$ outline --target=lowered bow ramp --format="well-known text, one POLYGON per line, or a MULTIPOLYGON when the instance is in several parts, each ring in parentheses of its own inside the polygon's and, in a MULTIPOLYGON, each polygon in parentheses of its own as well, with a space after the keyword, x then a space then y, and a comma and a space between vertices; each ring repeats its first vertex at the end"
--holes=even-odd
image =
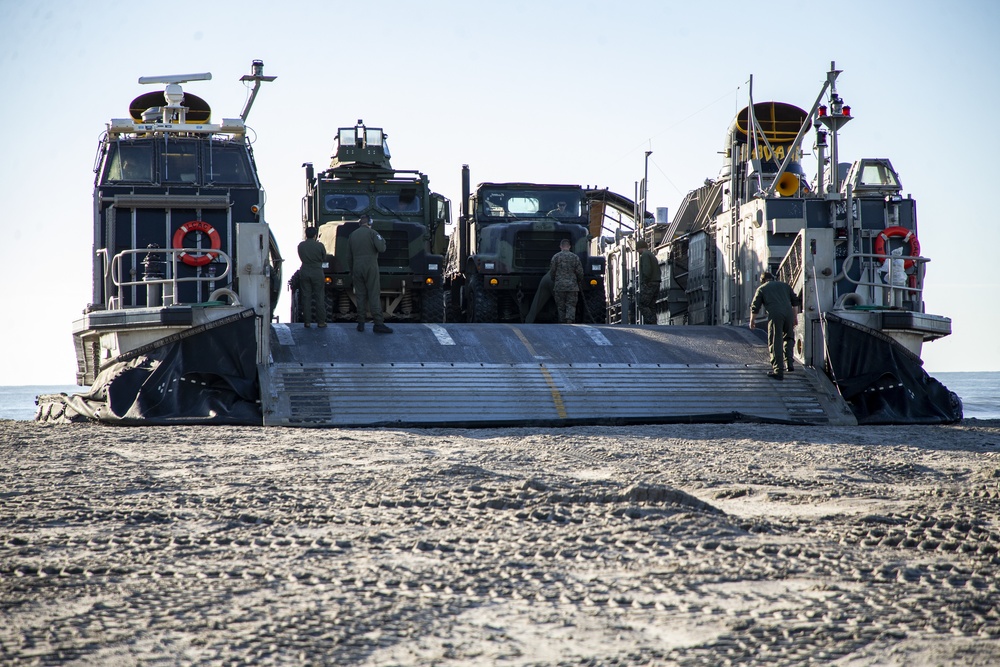
POLYGON ((737 327, 671 327, 486 324, 399 324, 391 336, 356 331, 352 324, 332 324, 324 329, 274 323, 271 338, 272 363, 260 372, 265 424, 295 426, 482 426, 761 421, 813 424, 854 424, 853 414, 825 377, 807 368, 787 375, 782 383, 767 378, 767 349, 759 334, 737 327))

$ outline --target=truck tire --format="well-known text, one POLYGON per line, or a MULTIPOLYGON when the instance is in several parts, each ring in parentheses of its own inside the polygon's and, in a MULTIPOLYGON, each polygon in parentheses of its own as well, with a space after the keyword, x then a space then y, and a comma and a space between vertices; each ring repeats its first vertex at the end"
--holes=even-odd
POLYGON ((290 323, 296 323, 301 322, 300 295, 298 288, 295 288, 291 294, 290 319, 289 318, 290 323))
POLYGON ((444 290, 440 287, 433 287, 423 291, 420 296, 421 322, 426 323, 441 323, 445 322, 445 305, 444 290))
POLYGON ((473 276, 469 281, 469 286, 470 302, 468 310, 470 322, 487 323, 493 323, 497 321, 498 315, 498 304, 496 295, 485 290, 482 283, 482 279, 478 276, 473 276))
POLYGON ((583 297, 585 308, 584 321, 588 323, 599 324, 605 324, 607 316, 606 313, 606 298, 604 292, 599 290, 595 290, 584 293, 583 297))

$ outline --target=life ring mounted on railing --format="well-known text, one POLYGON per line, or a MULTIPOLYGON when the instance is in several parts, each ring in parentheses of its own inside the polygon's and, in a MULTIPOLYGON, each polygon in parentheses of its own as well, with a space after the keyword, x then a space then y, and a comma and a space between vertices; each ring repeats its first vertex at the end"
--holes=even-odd
MULTIPOLYGON (((891 226, 882 231, 875 237, 874 246, 874 252, 883 260, 888 258, 885 248, 886 244, 890 238, 901 238, 904 242, 909 244, 909 255, 915 257, 920 256, 920 245, 918 240, 914 231, 900 226, 891 226)), ((909 269, 914 266, 915 261, 911 259, 907 259, 904 263, 904 268, 909 269)))
MULTIPOLYGON (((206 234, 209 238, 212 251, 218 251, 221 247, 221 238, 217 231, 208 223, 198 220, 194 220, 182 224, 175 232, 173 239, 173 248, 182 250, 186 249, 183 243, 188 233, 199 232, 206 234)), ((180 252, 180 258, 186 265, 198 267, 208 264, 218 256, 219 252, 206 251, 196 255, 188 251, 180 252)))

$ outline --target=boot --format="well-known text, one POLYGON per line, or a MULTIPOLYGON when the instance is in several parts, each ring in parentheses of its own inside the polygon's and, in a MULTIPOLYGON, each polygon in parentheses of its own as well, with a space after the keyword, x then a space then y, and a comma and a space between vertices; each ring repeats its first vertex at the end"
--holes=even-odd
POLYGON ((373 332, 376 333, 389 334, 393 333, 393 329, 392 329, 384 324, 375 324, 373 327, 373 332))

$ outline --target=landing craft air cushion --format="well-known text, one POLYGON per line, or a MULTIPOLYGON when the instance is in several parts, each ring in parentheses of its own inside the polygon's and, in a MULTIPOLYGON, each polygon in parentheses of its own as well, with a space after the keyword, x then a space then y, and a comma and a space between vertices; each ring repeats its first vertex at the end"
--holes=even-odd
MULTIPOLYGON (((93 420, 112 423, 230 423, 301 426, 494 426, 723 421, 765 421, 808 424, 853 424, 858 419, 806 339, 796 355, 807 366, 780 383, 767 379, 767 354, 762 336, 737 322, 710 320, 708 308, 724 300, 734 313, 745 308, 750 296, 725 286, 711 263, 703 262, 703 292, 709 296, 700 327, 588 323, 568 325, 522 323, 520 303, 513 322, 403 322, 392 337, 378 337, 337 321, 321 331, 274 318, 282 262, 263 217, 263 193, 241 121, 210 125, 207 108, 194 123, 195 100, 178 90, 183 77, 168 82, 166 94, 135 102, 140 117, 111 123, 102 143, 95 194, 94 302, 75 326, 81 383, 92 383, 90 391, 72 396, 39 396, 40 421, 93 420), (125 146, 146 154, 142 175, 125 177, 125 146), (241 181, 221 187, 219 173, 242 174, 241 181), (223 154, 240 166, 225 172, 223 154)), ((614 216, 627 227, 628 199, 610 192, 578 189, 583 193, 575 225, 585 232, 586 253, 607 256, 609 313, 627 316, 629 287, 628 234, 607 241, 600 233, 603 219, 614 216)), ((786 266, 824 238, 837 239, 841 225, 803 224, 797 233, 784 231, 791 213, 766 221, 770 234, 792 234, 780 255, 770 246, 749 245, 731 259, 745 281, 763 266, 777 268, 811 299, 819 288, 786 266)), ((778 171, 761 173, 759 193, 720 193, 746 209, 748 224, 758 228, 783 200, 767 194, 766 187, 783 176, 778 171)), ((838 300, 858 317, 878 317, 883 329, 893 315, 907 317, 908 329, 930 321, 917 310, 866 310, 876 293, 838 300)), ((827 285, 861 280, 866 262, 859 258, 831 265, 827 285)), ((706 226, 718 202, 694 216, 706 226)), ((256 60, 250 81, 269 81, 256 60)), ((819 202, 840 211, 834 191, 819 202)), ((897 286, 908 293, 921 288, 922 272, 915 283, 897 286)), ((896 413, 900 421, 930 421, 910 413, 896 413)), ((832 294, 815 294, 821 314, 832 294)), ((556 223, 540 222, 531 229, 556 229, 556 223)), ((734 160, 729 167, 739 175, 746 165, 734 160)), ((902 260, 922 266, 913 252, 902 260)), ((869 220, 865 209, 850 220, 869 220)), ((707 256, 716 246, 701 240, 707 256)), ((815 326, 812 314, 799 327, 815 326)), ((887 239, 901 240, 887 226, 887 239)), ((812 270, 807 257, 797 265, 812 270)), ((558 195, 542 187, 535 194, 558 195)), ((894 220, 906 228, 902 212, 894 220)), ((872 255, 891 251, 872 247, 872 255)))

